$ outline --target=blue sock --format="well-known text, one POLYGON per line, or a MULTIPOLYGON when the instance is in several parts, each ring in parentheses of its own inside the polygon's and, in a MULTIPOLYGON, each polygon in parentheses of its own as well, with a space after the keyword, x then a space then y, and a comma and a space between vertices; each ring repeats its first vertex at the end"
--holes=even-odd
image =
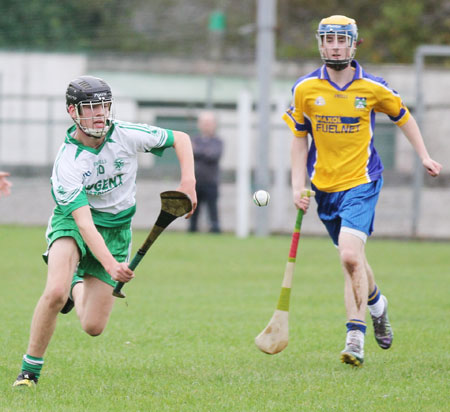
POLYGON ((348 332, 352 330, 358 330, 365 334, 366 330, 366 324, 364 321, 357 319, 351 319, 346 323, 347 331, 348 332))
POLYGON ((381 297, 381 294, 377 286, 378 285, 375 285, 374 290, 369 294, 368 301, 368 306, 373 305, 377 303, 381 297))

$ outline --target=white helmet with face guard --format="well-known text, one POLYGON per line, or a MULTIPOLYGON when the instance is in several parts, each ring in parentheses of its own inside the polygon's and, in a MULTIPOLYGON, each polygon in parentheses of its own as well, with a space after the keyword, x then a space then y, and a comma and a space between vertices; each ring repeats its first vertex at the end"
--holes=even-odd
POLYGON ((349 66, 355 55, 358 35, 357 26, 355 20, 341 15, 335 15, 323 19, 320 21, 316 36, 318 40, 319 50, 322 59, 326 66, 335 70, 342 70, 349 66), (331 41, 332 39, 335 48, 345 48, 346 52, 344 58, 338 59, 331 59, 325 46, 325 42, 327 39, 331 41))

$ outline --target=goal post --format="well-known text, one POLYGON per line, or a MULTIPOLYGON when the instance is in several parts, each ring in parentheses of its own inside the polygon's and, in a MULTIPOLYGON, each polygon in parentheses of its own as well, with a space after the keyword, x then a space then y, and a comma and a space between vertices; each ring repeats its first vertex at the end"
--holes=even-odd
MULTIPOLYGON (((426 57, 450 57, 450 46, 440 45, 421 45, 416 49, 415 56, 416 91, 415 111, 414 116, 418 125, 422 130, 425 109, 423 80, 424 76, 424 63, 426 57)), ((415 154, 415 161, 412 194, 412 208, 411 235, 415 238, 418 234, 418 228, 421 210, 421 195, 423 186, 424 172, 420 158, 415 154)))

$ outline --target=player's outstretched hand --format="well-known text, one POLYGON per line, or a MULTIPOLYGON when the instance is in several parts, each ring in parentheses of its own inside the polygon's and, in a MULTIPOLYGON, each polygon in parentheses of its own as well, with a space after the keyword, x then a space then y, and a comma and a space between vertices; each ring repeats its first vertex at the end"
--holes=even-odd
POLYGON ((121 263, 117 262, 117 265, 114 266, 110 273, 111 277, 116 281, 122 282, 125 283, 129 282, 133 277, 134 279, 134 272, 128 267, 128 263, 124 262, 121 263))
POLYGON ((12 184, 7 178, 9 175, 9 173, 0 171, 0 197, 1 195, 8 196, 10 193, 10 189, 12 185, 12 184))
POLYGON ((442 168, 442 165, 439 163, 430 158, 425 158, 422 162, 423 165, 426 169, 429 175, 435 177, 439 175, 442 168))

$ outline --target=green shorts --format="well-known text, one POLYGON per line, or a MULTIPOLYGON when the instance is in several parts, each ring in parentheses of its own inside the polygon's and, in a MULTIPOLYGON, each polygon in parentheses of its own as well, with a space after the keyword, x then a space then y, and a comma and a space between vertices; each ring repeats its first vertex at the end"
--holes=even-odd
MULTIPOLYGON (((86 274, 96 277, 115 288, 116 283, 106 271, 87 246, 82 237, 75 222, 71 216, 67 217, 53 216, 47 229, 46 235, 48 248, 43 257, 47 263, 48 252, 53 242, 59 238, 64 237, 72 237, 76 242, 80 252, 81 257, 75 275, 82 277, 86 274)), ((109 227, 95 226, 103 238, 110 252, 118 262, 124 262, 129 260, 131 249, 131 223, 120 226, 111 228, 109 227)))

